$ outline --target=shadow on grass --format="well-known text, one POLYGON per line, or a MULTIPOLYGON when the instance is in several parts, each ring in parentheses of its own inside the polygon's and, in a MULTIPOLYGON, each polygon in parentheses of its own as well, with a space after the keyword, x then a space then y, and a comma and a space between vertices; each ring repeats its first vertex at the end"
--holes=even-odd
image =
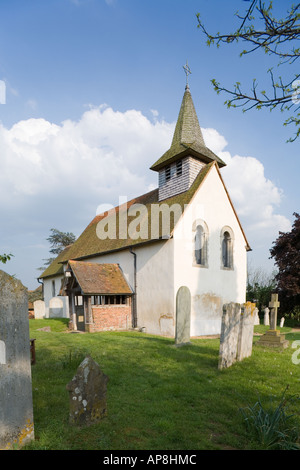
MULTIPOLYGON (((238 412, 239 407, 255 402, 257 391, 264 400, 281 390, 289 379, 297 384, 296 367, 291 362, 289 352, 277 353, 256 349, 251 357, 223 371, 218 371, 219 339, 192 339, 191 343, 176 348, 174 338, 160 337, 137 332, 107 332, 77 335, 37 332, 37 363, 32 368, 33 378, 35 428, 39 440, 35 448, 61 449, 222 449, 229 445, 239 449, 247 448, 249 440, 238 412), (81 362, 87 354, 91 355, 109 379, 107 396, 108 404, 108 417, 102 422, 84 430, 71 428, 68 424, 69 398, 65 386, 72 378, 81 362)), ((289 340, 300 339, 299 334, 289 333, 289 340)))

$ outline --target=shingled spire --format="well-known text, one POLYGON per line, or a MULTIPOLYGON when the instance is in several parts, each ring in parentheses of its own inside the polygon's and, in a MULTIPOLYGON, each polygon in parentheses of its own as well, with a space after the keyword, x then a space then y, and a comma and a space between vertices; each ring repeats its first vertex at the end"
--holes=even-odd
POLYGON ((226 164, 206 146, 199 123, 192 98, 190 90, 188 85, 186 85, 185 92, 182 101, 170 149, 159 159, 151 166, 152 170, 157 171, 170 164, 188 155, 193 157, 205 163, 209 163, 215 160, 221 168, 226 164))
MULTIPOLYGON (((186 86, 172 140, 170 149, 158 160, 150 168, 159 173, 159 201, 163 200, 186 191, 190 188, 197 176, 208 163, 216 162, 220 168, 226 164, 206 146, 203 137, 187 80, 186 86)), ((187 63, 184 68, 188 79, 188 73, 191 73, 187 63)))
POLYGON ((171 148, 176 146, 179 144, 186 145, 188 146, 194 144, 198 145, 205 146, 204 141, 192 98, 189 87, 187 84, 185 91, 182 102, 179 114, 172 141, 171 148))

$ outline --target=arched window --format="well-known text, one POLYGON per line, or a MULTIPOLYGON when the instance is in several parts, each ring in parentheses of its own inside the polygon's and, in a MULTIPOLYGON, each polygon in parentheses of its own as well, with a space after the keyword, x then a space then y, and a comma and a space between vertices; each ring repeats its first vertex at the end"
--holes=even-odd
POLYGON ((194 237, 194 265, 198 266, 207 267, 208 265, 208 252, 207 248, 208 242, 208 231, 206 223, 204 221, 196 220, 193 225, 193 232, 195 232, 194 237))
POLYGON ((221 267, 229 269, 233 269, 233 233, 230 227, 224 227, 221 233, 221 267))

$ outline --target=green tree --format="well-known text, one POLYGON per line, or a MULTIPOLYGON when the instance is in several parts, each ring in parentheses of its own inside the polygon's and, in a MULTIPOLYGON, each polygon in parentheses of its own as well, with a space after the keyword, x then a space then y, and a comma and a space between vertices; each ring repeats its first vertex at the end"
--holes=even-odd
POLYGON ((276 287, 276 282, 275 280, 276 272, 273 272, 270 274, 260 268, 253 269, 249 268, 247 275, 247 283, 246 300, 256 303, 257 308, 261 311, 264 307, 268 306, 272 293, 276 287))
POLYGON ((277 288, 280 298, 281 303, 286 312, 297 315, 299 321, 300 319, 300 216, 298 213, 294 213, 295 219, 292 228, 290 232, 280 232, 278 237, 270 250, 271 258, 273 258, 278 268, 278 272, 276 276, 277 288))
POLYGON ((1 263, 6 264, 6 262, 10 260, 13 255, 11 254, 2 254, 4 255, 0 255, 0 262, 3 262, 1 263))
POLYGON ((44 262, 44 267, 38 269, 43 270, 52 263, 57 256, 68 246, 76 241, 75 235, 71 232, 62 232, 57 229, 53 228, 49 230, 51 233, 47 240, 50 244, 50 248, 49 252, 54 255, 56 255, 55 257, 51 257, 47 259, 44 259, 45 263, 44 262))
POLYGON ((296 134, 288 140, 293 142, 300 134, 300 74, 290 75, 290 67, 300 56, 300 50, 298 46, 300 37, 300 3, 290 6, 284 18, 274 18, 273 13, 273 4, 270 0, 267 5, 260 0, 251 0, 250 6, 242 16, 236 13, 240 25, 234 32, 225 34, 218 33, 214 34, 209 33, 200 17, 197 13, 198 26, 207 39, 207 45, 216 45, 237 43, 241 41, 245 43, 247 48, 240 51, 240 57, 261 50, 268 55, 276 58, 278 63, 288 74, 288 78, 284 79, 280 76, 275 77, 273 68, 266 70, 270 77, 269 90, 258 91, 258 83, 254 77, 251 89, 247 91, 242 90, 241 82, 236 82, 232 90, 225 88, 215 79, 211 80, 216 93, 225 92, 230 96, 224 103, 229 107, 241 107, 245 112, 253 108, 260 109, 264 107, 272 110, 276 108, 291 115, 284 121, 284 125, 294 124, 296 128, 296 134))

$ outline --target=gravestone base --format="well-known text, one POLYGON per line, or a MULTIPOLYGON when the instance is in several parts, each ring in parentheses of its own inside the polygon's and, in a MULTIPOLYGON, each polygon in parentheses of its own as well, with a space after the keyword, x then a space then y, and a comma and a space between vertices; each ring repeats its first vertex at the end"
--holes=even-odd
POLYGON ((265 334, 260 337, 260 338, 256 343, 256 345, 266 347, 277 348, 284 349, 288 347, 289 343, 289 341, 285 339, 285 335, 281 334, 279 330, 268 330, 265 334))
POLYGON ((173 346, 177 348, 178 347, 190 345, 193 343, 189 341, 190 342, 177 343, 176 342, 173 346))

